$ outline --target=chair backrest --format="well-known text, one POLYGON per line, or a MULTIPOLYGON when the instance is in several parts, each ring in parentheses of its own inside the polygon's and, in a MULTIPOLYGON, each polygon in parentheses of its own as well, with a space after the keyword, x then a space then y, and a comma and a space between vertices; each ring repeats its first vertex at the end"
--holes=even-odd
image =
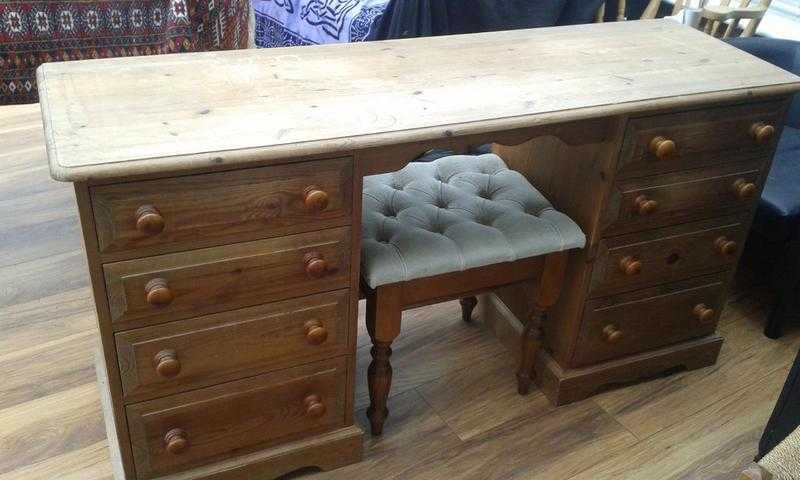
POLYGON ((772 0, 740 0, 736 6, 732 0, 721 0, 718 5, 703 5, 702 17, 705 22, 704 31, 714 36, 720 36, 724 38, 729 38, 738 32, 739 22, 744 19, 749 20, 748 24, 741 32, 741 37, 749 37, 754 35, 772 0), (722 31, 721 26, 727 23, 727 27, 722 31))
MULTIPOLYGON (((702 9, 702 27, 706 33, 724 38, 729 38, 738 32, 739 22, 744 19, 749 20, 748 24, 741 32, 741 37, 749 37, 754 35, 772 0, 721 0, 717 2, 710 2, 706 0, 700 0, 699 5, 702 9), (721 30, 722 24, 727 24, 725 29, 721 30)), ((650 0, 641 18, 646 19, 654 19, 662 0, 650 0)), ((672 15, 676 15, 682 10, 693 3, 685 0, 675 0, 672 15)))
MULTIPOLYGON (((642 14, 640 18, 643 19, 655 19, 661 4, 661 0, 650 0, 648 4, 642 14)), ((676 0, 673 10, 674 15, 679 9, 679 1, 682 9, 683 0, 676 0)))
MULTIPOLYGON (((617 10, 616 21, 626 21, 626 0, 617 0, 617 10)), ((596 22, 601 24, 604 20, 608 2, 603 2, 603 3, 597 13, 596 22)))

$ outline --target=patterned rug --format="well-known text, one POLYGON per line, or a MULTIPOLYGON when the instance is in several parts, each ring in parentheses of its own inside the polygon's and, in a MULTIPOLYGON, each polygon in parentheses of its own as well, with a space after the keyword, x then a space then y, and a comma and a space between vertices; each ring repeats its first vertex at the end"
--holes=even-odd
POLYGON ((35 68, 46 62, 226 49, 246 48, 248 43, 249 0, 71 0, 5 1, 0 2, 0 105, 38 102, 38 96, 35 78, 35 68))

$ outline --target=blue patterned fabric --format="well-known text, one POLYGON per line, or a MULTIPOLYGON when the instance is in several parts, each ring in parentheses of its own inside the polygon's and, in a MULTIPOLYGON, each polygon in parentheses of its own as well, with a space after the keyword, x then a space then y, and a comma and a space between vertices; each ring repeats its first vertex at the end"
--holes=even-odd
POLYGON ((252 0, 255 16, 255 42, 258 47, 266 48, 316 44, 341 43, 363 41, 367 38, 372 28, 384 13, 389 0, 252 0))

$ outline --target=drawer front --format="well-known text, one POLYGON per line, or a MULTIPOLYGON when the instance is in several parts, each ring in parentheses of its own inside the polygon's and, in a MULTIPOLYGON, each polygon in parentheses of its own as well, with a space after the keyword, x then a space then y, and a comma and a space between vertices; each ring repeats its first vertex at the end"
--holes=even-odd
POLYGON ((350 158, 301 163, 95 187, 90 189, 100 252, 109 253, 148 248, 158 252, 185 250, 189 247, 214 245, 321 229, 350 223, 352 171, 350 158))
POLYGON ((128 406, 126 410, 136 470, 138 478, 151 478, 163 474, 183 470, 236 454, 243 454, 272 444, 315 434, 344 425, 347 377, 346 356, 330 360, 128 406))
POLYGON ((784 108, 784 102, 768 102, 639 118, 629 121, 618 168, 618 178, 638 177, 726 163, 769 159, 776 144, 784 108), (754 126, 761 124, 772 127, 772 136, 769 129, 753 130, 754 126))
POLYGON ((608 238, 601 241, 592 275, 591 297, 596 297, 640 288, 661 283, 680 280, 685 278, 727 270, 735 264, 746 236, 742 216, 682 225, 634 234, 608 238))
POLYGON ((721 279, 710 280, 705 277, 677 284, 671 284, 626 294, 588 301, 586 307, 575 353, 574 366, 583 366, 664 346, 689 339, 713 333, 723 306, 723 283, 721 279))
POLYGON ((111 317, 115 329, 119 330, 196 316, 347 287, 349 278, 350 240, 349 226, 315 232, 113 263, 104 265, 111 317))
POLYGON ((347 290, 333 292, 252 307, 118 333, 116 340, 123 390, 126 402, 133 402, 220 383, 347 353, 349 296, 347 290))
POLYGON ((756 204, 762 186, 760 165, 738 164, 642 178, 618 181, 608 203, 609 218, 603 232, 607 235, 625 233, 743 212, 747 211, 756 204))

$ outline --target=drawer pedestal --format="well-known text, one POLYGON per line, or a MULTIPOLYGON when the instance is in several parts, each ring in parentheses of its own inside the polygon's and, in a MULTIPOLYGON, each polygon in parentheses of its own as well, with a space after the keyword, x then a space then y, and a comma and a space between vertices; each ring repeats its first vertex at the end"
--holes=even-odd
POLYGON ((340 157, 288 165, 267 166, 226 172, 99 185, 76 183, 76 192, 97 310, 101 344, 97 365, 116 480, 236 480, 274 478, 308 466, 328 470, 361 460, 363 433, 353 422, 358 286, 358 242, 354 241, 352 158, 340 157))
MULTIPOLYGON (((537 137, 515 146, 494 145, 494 150, 515 169, 525 174, 561 210, 577 221, 587 235, 587 248, 570 256, 561 298, 543 324, 545 345, 537 364, 538 383, 556 405, 582 399, 608 387, 678 369, 697 368, 715 363, 723 339, 714 333, 736 268, 780 133, 786 102, 778 100, 703 107, 684 111, 663 111, 641 116, 610 118, 604 121, 606 134, 590 146, 571 145, 568 138, 537 137), (768 139, 754 134, 762 125, 772 125, 768 139)), ((510 285, 483 296, 483 316, 487 324, 516 355, 523 322, 532 308, 526 295, 531 285, 510 285)))

